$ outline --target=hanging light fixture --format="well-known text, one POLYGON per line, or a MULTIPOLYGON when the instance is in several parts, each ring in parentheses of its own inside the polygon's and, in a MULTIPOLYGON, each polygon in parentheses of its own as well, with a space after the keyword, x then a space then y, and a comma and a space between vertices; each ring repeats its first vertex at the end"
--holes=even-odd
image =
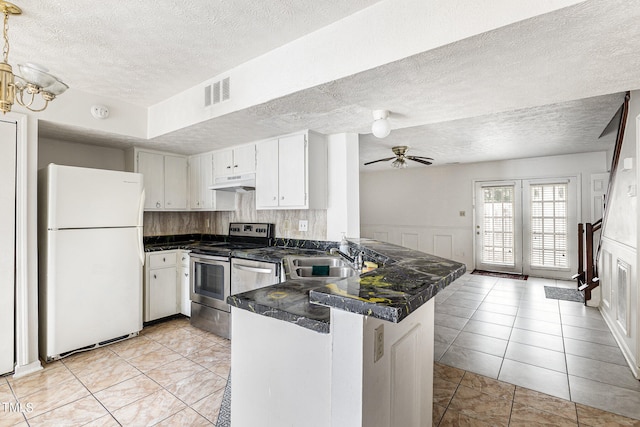
POLYGON ((384 138, 390 134, 391 128, 388 120, 389 112, 388 110, 374 110, 373 115, 374 121, 372 125, 372 131, 373 135, 379 138, 384 138))
POLYGON ((3 114, 10 111, 14 101, 33 112, 43 111, 54 98, 68 89, 67 85, 53 75, 49 74, 46 68, 32 63, 18 64, 20 75, 14 75, 12 68, 8 61, 9 50, 8 27, 9 15, 18 15, 22 13, 19 7, 6 1, 0 0, 0 10, 4 15, 3 38, 4 36, 3 60, 0 64, 0 110, 3 114), (40 108, 34 108, 32 105, 39 93, 45 104, 40 108))

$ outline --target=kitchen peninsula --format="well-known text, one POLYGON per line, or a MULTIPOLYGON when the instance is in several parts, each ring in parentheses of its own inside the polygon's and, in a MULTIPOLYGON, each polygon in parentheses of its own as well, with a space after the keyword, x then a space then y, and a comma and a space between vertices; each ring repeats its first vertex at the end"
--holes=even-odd
MULTIPOLYGON (((359 275, 343 278, 312 277, 293 280, 229 297, 232 308, 232 379, 231 417, 233 425, 292 426, 426 426, 431 424, 433 381, 434 296, 466 271, 463 264, 391 244, 365 239, 350 240, 351 249, 364 252, 365 259, 379 263, 378 269, 359 275)), ((242 257, 267 260, 282 259, 282 248, 265 248, 242 253, 242 257)))

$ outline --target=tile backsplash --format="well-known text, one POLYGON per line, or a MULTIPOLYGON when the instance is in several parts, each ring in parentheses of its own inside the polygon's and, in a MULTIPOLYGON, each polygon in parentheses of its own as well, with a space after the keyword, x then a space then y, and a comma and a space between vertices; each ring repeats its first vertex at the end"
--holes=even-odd
POLYGON ((316 240, 326 240, 327 230, 327 215, 325 210, 255 210, 255 192, 237 194, 236 210, 225 212, 144 212, 144 236, 197 233, 219 234, 223 235, 228 234, 229 222, 260 222, 276 224, 276 237, 286 238, 316 240), (308 232, 303 232, 298 231, 298 220, 308 220, 308 232))

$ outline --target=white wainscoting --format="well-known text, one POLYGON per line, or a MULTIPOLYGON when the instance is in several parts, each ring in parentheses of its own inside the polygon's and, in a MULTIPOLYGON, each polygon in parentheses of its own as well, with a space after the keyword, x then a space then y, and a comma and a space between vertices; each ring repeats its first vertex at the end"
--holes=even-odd
POLYGON ((599 260, 601 302, 599 308, 604 318, 636 377, 640 380, 640 368, 638 362, 638 329, 640 322, 638 315, 638 300, 637 261, 636 249, 611 239, 604 237, 602 241, 601 254, 599 260))
POLYGON ((461 262, 466 264, 468 269, 473 268, 473 227, 437 227, 382 224, 361 224, 361 236, 398 245, 461 262))

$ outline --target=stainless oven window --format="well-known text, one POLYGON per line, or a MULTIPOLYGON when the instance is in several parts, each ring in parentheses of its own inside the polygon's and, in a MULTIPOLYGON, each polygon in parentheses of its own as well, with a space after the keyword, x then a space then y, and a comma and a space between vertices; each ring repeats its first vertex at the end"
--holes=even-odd
POLYGON ((195 264, 195 282, 194 291, 198 294, 221 301, 225 301, 225 269, 223 265, 215 264, 207 264, 199 262, 195 264))

